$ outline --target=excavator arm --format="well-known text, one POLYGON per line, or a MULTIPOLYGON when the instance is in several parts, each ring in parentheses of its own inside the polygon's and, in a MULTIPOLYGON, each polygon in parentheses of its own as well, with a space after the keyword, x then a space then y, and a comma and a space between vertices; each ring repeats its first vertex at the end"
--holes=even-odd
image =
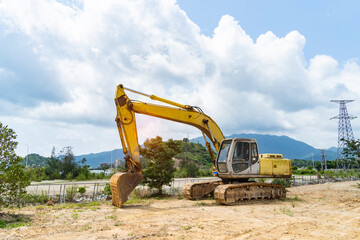
POLYGON ((214 171, 216 170, 215 163, 215 157, 211 147, 205 136, 209 138, 218 153, 221 142, 224 138, 223 134, 217 124, 208 116, 203 113, 199 108, 181 104, 152 95, 148 95, 143 93, 126 88, 121 84, 117 86, 115 97, 115 101, 117 112, 116 121, 125 157, 127 172, 122 172, 114 174, 110 180, 110 184, 112 192, 112 199, 113 205, 120 207, 127 199, 132 190, 138 185, 142 178, 142 170, 140 158, 140 147, 138 141, 135 113, 142 114, 177 122, 193 126, 197 128, 202 132, 206 142, 207 147, 209 151, 214 164, 214 171), (125 90, 146 96, 150 98, 173 106, 167 106, 159 105, 132 100, 126 95, 125 90))

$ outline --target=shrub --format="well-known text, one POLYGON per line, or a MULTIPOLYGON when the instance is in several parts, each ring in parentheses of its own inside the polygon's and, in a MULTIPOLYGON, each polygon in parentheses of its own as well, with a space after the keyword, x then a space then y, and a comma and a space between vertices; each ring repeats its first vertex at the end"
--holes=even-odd
POLYGON ((80 181, 87 180, 87 178, 84 173, 81 173, 75 178, 80 181))
POLYGON ((43 204, 49 201, 49 197, 46 192, 47 191, 42 191, 41 194, 26 194, 23 198, 24 202, 27 203, 38 203, 43 204))
POLYGON ((274 184, 283 185, 285 187, 290 187, 291 185, 291 179, 289 178, 275 178, 277 179, 272 179, 274 180, 270 183, 274 184))
POLYGON ((79 187, 78 191, 80 194, 84 194, 86 192, 86 188, 84 187, 79 187))
POLYGON ((104 195, 111 195, 112 194, 111 190, 110 185, 108 182, 105 186, 103 191, 104 195))
POLYGON ((73 179, 73 175, 70 171, 66 176, 65 179, 68 180, 72 180, 73 179))
POLYGON ((70 203, 72 201, 77 191, 76 192, 76 187, 74 186, 70 186, 72 187, 67 187, 66 190, 66 192, 67 199, 70 203))

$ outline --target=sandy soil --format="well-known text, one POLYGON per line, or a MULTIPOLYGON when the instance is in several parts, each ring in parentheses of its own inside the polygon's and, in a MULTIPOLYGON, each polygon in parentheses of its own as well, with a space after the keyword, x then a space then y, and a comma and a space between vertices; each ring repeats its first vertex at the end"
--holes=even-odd
POLYGON ((158 200, 152 199, 130 204, 121 209, 111 206, 109 202, 103 203, 99 206, 90 206, 81 208, 65 207, 66 205, 51 207, 27 207, 20 210, 12 210, 13 213, 21 213, 33 219, 31 225, 13 229, 0 229, 0 239, 127 239, 230 239, 360 239, 360 190, 358 181, 306 186, 289 188, 286 200, 259 201, 247 202, 232 206, 225 206, 217 205, 214 200, 191 201, 183 199, 176 199, 158 200))

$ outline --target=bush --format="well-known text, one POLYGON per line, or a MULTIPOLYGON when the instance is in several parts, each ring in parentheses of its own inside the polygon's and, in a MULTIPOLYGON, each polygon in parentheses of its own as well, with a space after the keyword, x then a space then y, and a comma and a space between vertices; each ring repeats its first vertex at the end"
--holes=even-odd
POLYGON ((6 222, 4 220, 0 220, 0 228, 5 228, 6 226, 6 222))
POLYGON ((300 170, 295 170, 294 169, 293 174, 304 175, 316 175, 317 171, 312 169, 298 169, 300 170))
POLYGON ((84 187, 79 187, 78 191, 80 194, 84 194, 86 192, 86 188, 84 187))
POLYGON ((76 192, 76 187, 74 186, 70 186, 72 187, 67 187, 66 190, 66 192, 67 199, 70 203, 72 201, 77 191, 76 192))
POLYGON ((79 174, 76 178, 76 180, 83 181, 83 180, 87 180, 87 178, 84 173, 79 174))
POLYGON ((185 178, 187 177, 187 173, 186 169, 182 168, 183 169, 177 169, 174 174, 174 177, 177 178, 185 178))
POLYGON ((68 180, 72 180, 73 179, 73 175, 70 171, 66 176, 65 179, 68 180))
POLYGON ((110 185, 108 182, 105 186, 103 191, 104 195, 112 195, 111 188, 110 189, 110 185))
POLYGON ((24 202, 27 203, 38 203, 43 204, 49 201, 49 196, 48 196, 46 191, 42 191, 41 194, 26 194, 23 198, 24 202))
POLYGON ((273 179, 271 183, 274 184, 283 185, 285 187, 290 187, 291 185, 291 179, 289 178, 275 178, 277 179, 273 179))

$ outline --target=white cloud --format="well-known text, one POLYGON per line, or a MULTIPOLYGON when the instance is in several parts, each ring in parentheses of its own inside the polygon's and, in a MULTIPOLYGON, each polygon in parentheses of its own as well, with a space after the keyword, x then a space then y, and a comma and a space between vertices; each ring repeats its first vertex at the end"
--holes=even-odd
MULTIPOLYGON (((49 153, 53 145, 73 145, 76 154, 108 150, 120 146, 114 121, 115 109, 113 98, 116 85, 122 83, 128 87, 147 93, 153 94, 186 104, 199 106, 216 121, 226 135, 245 132, 285 134, 318 147, 328 147, 336 144, 336 123, 327 120, 338 112, 338 107, 328 101, 334 98, 351 98, 359 100, 360 67, 356 60, 350 60, 342 65, 330 56, 318 55, 308 61, 304 58, 305 37, 296 31, 289 32, 285 37, 279 37, 270 31, 253 40, 234 18, 227 15, 223 16, 211 37, 201 35, 199 27, 191 21, 174 1, 163 0, 153 1, 76 1, 64 3, 52 0, 24 1, 5 0, 0 3, 0 53, 0 86, 7 91, 0 96, 0 116, 3 121, 18 132, 20 144, 19 151, 24 155, 24 143, 31 143, 31 149, 42 154, 49 153)), ((138 123, 140 140, 158 135, 168 138, 194 137, 200 135, 197 129, 141 116, 138 123)), ((349 106, 349 113, 356 115, 360 110, 356 103, 349 106)), ((360 126, 354 121, 355 135, 360 126)))

